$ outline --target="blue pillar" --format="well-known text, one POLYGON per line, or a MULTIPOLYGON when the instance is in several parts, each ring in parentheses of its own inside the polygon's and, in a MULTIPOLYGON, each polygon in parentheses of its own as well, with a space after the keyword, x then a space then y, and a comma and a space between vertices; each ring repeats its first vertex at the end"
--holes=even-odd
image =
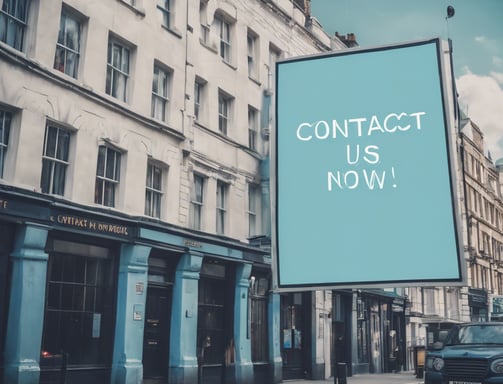
POLYGON ((236 269, 236 282, 234 304, 234 333, 235 355, 235 377, 237 383, 246 384, 253 384, 254 380, 253 369, 253 365, 251 357, 251 344, 249 332, 249 302, 248 298, 249 288, 249 279, 251 271, 251 264, 239 264, 236 269))
POLYGON ((282 362, 280 340, 281 340, 280 319, 280 295, 276 293, 271 293, 269 296, 268 308, 269 336, 269 352, 271 368, 272 383, 279 383, 283 381, 282 370, 282 362))
POLYGON ((47 241, 48 229, 32 223, 20 226, 16 234, 14 249, 11 255, 12 265, 11 285, 4 360, 5 371, 4 375, 5 383, 14 384, 39 384, 40 370, 39 366, 43 328, 47 266, 48 256, 44 250, 47 241))
POLYGON ((178 264, 175 276, 175 282, 173 290, 173 298, 171 322, 170 345, 169 378, 169 384, 193 384, 198 382, 197 337, 198 305, 198 286, 199 274, 203 259, 203 253, 192 252, 183 254, 178 264))
POLYGON ((116 384, 141 384, 143 377, 143 370, 142 361, 145 312, 148 271, 148 258, 151 248, 146 246, 136 245, 122 245, 120 259, 115 336, 111 383, 116 384))

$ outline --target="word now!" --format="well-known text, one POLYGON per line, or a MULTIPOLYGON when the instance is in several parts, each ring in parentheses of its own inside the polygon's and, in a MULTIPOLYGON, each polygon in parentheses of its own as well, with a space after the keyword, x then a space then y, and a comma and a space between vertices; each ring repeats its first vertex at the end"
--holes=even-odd
MULTIPOLYGON (((327 174, 327 185, 328 191, 332 191, 334 188, 343 189, 355 189, 362 185, 370 190, 379 189, 383 189, 385 185, 386 175, 386 170, 382 171, 379 173, 374 170, 370 170, 363 169, 360 177, 360 172, 354 170, 350 170, 345 172, 338 171, 334 172, 329 171, 327 174)), ((393 181, 395 178, 395 172, 394 167, 391 167, 391 177, 393 181)), ((397 184, 393 184, 392 187, 396 188, 397 184)))

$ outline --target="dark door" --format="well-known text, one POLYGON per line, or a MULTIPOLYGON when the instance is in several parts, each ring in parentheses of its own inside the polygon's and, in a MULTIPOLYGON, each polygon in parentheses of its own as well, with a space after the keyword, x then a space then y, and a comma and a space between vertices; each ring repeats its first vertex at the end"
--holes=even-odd
POLYGON ((309 357, 310 352, 309 347, 310 342, 308 328, 309 330, 309 314, 305 311, 309 309, 309 295, 304 293, 292 293, 281 296, 281 319, 282 329, 281 340, 283 364, 283 379, 297 379, 308 378, 310 374, 309 357))
POLYGON ((171 302, 171 287, 148 286, 147 292, 144 335, 143 358, 143 363, 144 377, 152 379, 164 379, 168 377, 169 355, 169 340, 170 324, 171 302))

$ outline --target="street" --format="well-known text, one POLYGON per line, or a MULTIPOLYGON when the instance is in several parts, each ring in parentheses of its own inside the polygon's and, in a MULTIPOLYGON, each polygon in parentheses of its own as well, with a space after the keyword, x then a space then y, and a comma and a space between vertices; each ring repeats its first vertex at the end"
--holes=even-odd
MULTIPOLYGON (((416 378, 413 371, 408 371, 406 372, 378 374, 363 374, 355 375, 347 378, 347 384, 423 384, 425 380, 416 378)), ((284 383, 289 384, 336 384, 333 378, 325 380, 285 380, 284 383)))

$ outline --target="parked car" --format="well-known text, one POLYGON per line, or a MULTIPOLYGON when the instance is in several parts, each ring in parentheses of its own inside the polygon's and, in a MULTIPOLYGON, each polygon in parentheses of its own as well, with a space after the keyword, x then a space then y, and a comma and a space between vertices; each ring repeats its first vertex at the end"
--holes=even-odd
POLYGON ((427 351, 425 367, 425 384, 503 384, 503 322, 486 322, 484 323, 467 323, 454 325, 443 342, 434 343, 433 350, 427 351))

